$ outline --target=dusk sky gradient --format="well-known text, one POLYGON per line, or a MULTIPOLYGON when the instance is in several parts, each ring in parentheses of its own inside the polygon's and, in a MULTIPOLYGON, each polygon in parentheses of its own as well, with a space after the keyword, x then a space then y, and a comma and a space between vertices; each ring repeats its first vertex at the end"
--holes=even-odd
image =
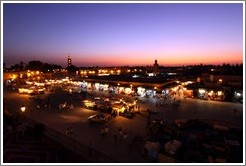
POLYGON ((243 3, 223 3, 169 4, 165 3, 155 4, 85 4, 81 3, 77 4, 53 4, 49 3, 37 4, 18 4, 6 3, 3 7, 3 61, 9 66, 18 63, 22 61, 26 63, 31 60, 39 60, 43 62, 59 64, 66 67, 67 55, 71 54, 74 66, 89 66, 148 65, 152 65, 156 58, 160 65, 168 66, 201 64, 243 63, 243 3))

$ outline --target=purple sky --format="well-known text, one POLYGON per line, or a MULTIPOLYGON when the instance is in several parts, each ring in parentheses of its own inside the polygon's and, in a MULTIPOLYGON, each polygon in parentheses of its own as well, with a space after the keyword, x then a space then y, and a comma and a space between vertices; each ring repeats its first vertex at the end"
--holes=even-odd
POLYGON ((159 65, 175 65, 202 64, 242 63, 243 59, 243 4, 236 3, 174 4, 168 4, 164 3, 158 4, 74 4, 7 4, 3 5, 3 59, 7 66, 13 65, 22 61, 26 63, 31 60, 38 60, 49 63, 59 64, 65 67, 68 52, 72 55, 73 64, 77 66, 93 66, 97 65, 101 66, 118 65, 152 65, 157 58, 159 65))

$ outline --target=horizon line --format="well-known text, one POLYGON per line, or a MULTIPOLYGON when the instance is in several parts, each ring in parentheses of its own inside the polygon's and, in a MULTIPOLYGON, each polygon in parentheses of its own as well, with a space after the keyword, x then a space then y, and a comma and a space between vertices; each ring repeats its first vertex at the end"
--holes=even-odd
MULTIPOLYGON (((243 65, 243 62, 233 63, 225 63, 226 62, 222 63, 215 64, 209 63, 203 63, 189 64, 177 65, 179 64, 175 65, 176 64, 162 65, 158 64, 159 67, 179 67, 196 66, 215 66, 232 65, 243 65)), ((72 66, 74 66, 78 68, 83 67, 151 67, 154 65, 152 64, 135 65, 104 65, 80 65, 80 66, 72 64, 72 66)), ((49 63, 40 61, 41 63, 45 64, 54 65, 62 66, 60 67, 64 68, 68 67, 68 65, 64 65, 66 66, 60 64, 54 63, 49 63)), ((20 64, 21 63, 17 63, 15 64, 6 66, 6 68, 11 68, 12 66, 20 64)), ((33 61, 38 61, 40 60, 32 60, 27 63, 23 62, 25 66, 30 62, 33 61)))

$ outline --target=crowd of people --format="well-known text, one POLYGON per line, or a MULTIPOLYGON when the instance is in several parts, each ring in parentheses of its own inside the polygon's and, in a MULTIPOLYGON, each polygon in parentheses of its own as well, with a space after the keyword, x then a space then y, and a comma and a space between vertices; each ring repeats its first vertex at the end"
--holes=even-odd
MULTIPOLYGON (((113 137, 114 143, 119 143, 128 138, 128 134, 126 130, 124 130, 120 127, 118 130, 117 132, 117 130, 113 132, 113 137)), ((110 132, 109 127, 107 127, 103 126, 101 129, 101 136, 104 137, 110 135, 110 132)))

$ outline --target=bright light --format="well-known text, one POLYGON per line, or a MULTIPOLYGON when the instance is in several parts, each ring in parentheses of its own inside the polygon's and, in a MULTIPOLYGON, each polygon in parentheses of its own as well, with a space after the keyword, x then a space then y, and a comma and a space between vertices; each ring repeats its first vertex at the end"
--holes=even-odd
POLYGON ((219 82, 222 83, 224 81, 221 79, 219 79, 219 82))
POLYGON ((27 75, 27 77, 30 77, 31 75, 32 74, 28 72, 27 75))
POLYGON ((222 95, 222 91, 218 91, 218 95, 221 96, 222 95))
POLYGON ((178 87, 174 87, 173 86, 172 91, 177 91, 178 87))
POLYGON ((145 94, 145 88, 139 87, 137 89, 137 94, 141 96, 144 96, 145 94))
POLYGON ((98 76, 108 76, 110 74, 106 73, 104 74, 98 74, 98 76))
POLYGON ((132 89, 130 88, 125 88, 125 93, 127 94, 131 94, 132 93, 132 89))
POLYGON ((83 102, 86 107, 94 107, 95 106, 95 102, 88 100, 84 100, 83 102))
POLYGON ((199 93, 205 93, 206 92, 205 89, 199 89, 199 93))
POLYGON ((148 76, 152 77, 153 75, 154 77, 154 73, 148 73, 148 76))
POLYGON ((133 75, 132 78, 138 78, 140 76, 136 75, 133 75))
POLYGON ((17 77, 17 75, 13 74, 12 77, 12 79, 16 79, 17 77))
POLYGON ((31 85, 33 84, 33 82, 27 81, 26 80, 26 84, 31 85))
POLYGON ((240 97, 242 95, 240 93, 236 93, 236 95, 240 97))
POLYGON ((214 92, 212 91, 211 91, 207 94, 210 96, 212 96, 214 92))
POLYGON ((34 92, 33 89, 20 88, 18 89, 19 93, 26 93, 30 94, 34 92))
POLYGON ((21 109, 22 112, 25 112, 26 108, 25 106, 22 106, 21 109))
MULTIPOLYGON (((43 83, 35 82, 34 85, 39 86, 45 86, 45 84, 43 83)), ((39 77, 39 79, 40 79, 40 78, 39 77)))
POLYGON ((176 75, 178 73, 166 73, 169 75, 176 75))
POLYGON ((184 83, 186 84, 184 85, 192 84, 194 82, 190 81, 188 81, 184 83))

